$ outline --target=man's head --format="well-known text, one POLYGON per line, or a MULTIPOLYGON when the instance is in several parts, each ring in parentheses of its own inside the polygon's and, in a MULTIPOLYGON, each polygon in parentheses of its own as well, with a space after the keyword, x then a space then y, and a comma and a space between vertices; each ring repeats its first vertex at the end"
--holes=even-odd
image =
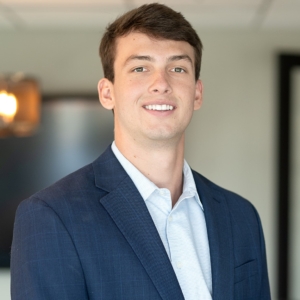
POLYGON ((198 79, 200 68, 200 63, 202 46, 199 38, 194 30, 182 15, 163 5, 157 4, 149 4, 131 11, 121 17, 109 26, 103 38, 100 48, 105 77, 100 80, 98 84, 99 99, 103 107, 114 112, 114 124, 115 140, 118 147, 128 147, 133 145, 145 148, 152 147, 164 147, 177 145, 182 148, 184 141, 184 133, 192 117, 194 110, 198 110, 202 104, 202 82, 198 79))
POLYGON ((202 44, 197 34, 188 21, 179 13, 164 5, 156 3, 148 4, 132 10, 124 14, 107 27, 106 31, 102 39, 99 50, 103 68, 104 76, 112 82, 114 82, 114 66, 116 51, 116 40, 120 37, 124 36, 132 32, 139 32, 147 35, 152 38, 179 41, 184 41, 190 44, 194 48, 195 62, 195 81, 199 78, 200 73, 202 50, 202 44))

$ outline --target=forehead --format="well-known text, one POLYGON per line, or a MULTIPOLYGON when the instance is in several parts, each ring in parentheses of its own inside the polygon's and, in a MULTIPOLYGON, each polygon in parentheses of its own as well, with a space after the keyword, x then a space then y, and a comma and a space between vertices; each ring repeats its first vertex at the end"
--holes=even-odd
POLYGON ((176 41, 172 40, 155 38, 150 36, 143 33, 136 32, 132 32, 124 36, 119 37, 116 39, 115 62, 119 62, 125 60, 129 57, 133 55, 146 55, 150 56, 154 58, 168 58, 168 56, 177 55, 186 55, 190 56, 194 64, 195 59, 194 50, 192 46, 188 43, 184 41, 176 41))

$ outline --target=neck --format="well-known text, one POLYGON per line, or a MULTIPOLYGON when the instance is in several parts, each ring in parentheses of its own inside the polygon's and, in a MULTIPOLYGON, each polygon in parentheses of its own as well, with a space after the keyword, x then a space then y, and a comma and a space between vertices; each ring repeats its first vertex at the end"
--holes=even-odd
POLYGON ((170 190, 173 207, 182 193, 183 183, 183 172, 184 150, 184 136, 177 142, 172 144, 164 142, 148 145, 141 145, 133 142, 126 143, 121 139, 116 138, 115 141, 116 145, 122 154, 145 176, 160 188, 166 188, 170 190))

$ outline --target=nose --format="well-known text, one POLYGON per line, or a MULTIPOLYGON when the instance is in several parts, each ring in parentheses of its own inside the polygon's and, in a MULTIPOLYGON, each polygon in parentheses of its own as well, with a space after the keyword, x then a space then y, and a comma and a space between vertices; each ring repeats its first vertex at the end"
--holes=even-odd
POLYGON ((172 92, 172 90, 168 77, 168 73, 167 75, 166 71, 158 71, 153 74, 152 82, 150 86, 149 87, 149 92, 152 93, 163 94, 167 94, 172 92))

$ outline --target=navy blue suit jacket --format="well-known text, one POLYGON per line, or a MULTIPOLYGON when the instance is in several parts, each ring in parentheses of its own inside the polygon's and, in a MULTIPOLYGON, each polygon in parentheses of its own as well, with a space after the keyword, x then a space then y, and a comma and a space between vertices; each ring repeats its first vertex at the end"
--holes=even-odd
MULTIPOLYGON (((34 195, 20 204, 16 215, 11 256, 11 291, 13 300, 41 300, 45 299, 58 300, 97 300, 104 299, 153 300, 157 299, 172 300, 184 300, 183 295, 169 259, 145 204, 137 189, 109 147, 96 161, 59 181, 52 186, 34 195)), ((245 299, 262 300, 270 300, 264 240, 259 216, 253 206, 247 201, 235 194, 220 188, 197 173, 193 172, 195 181, 200 198, 203 204, 208 233, 211 258, 213 295, 213 300, 241 300, 245 299)))

